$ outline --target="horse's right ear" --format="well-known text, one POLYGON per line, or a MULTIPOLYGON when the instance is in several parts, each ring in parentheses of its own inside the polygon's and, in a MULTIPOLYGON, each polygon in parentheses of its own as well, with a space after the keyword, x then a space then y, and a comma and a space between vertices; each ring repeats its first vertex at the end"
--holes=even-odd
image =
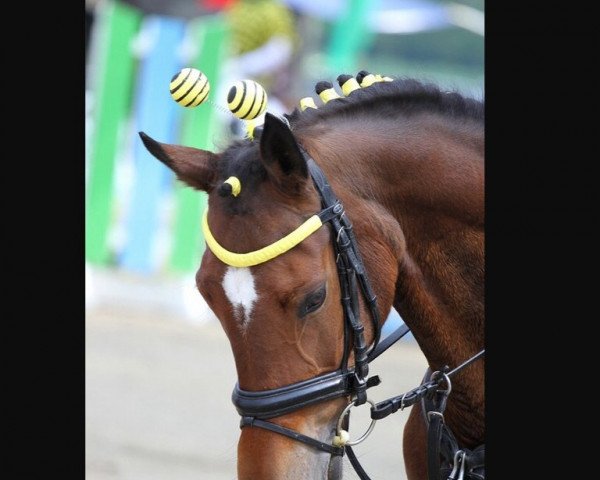
POLYGON ((143 132, 138 132, 145 146, 150 153, 174 172, 179 180, 196 189, 204 191, 208 193, 213 189, 217 173, 217 160, 218 156, 212 152, 195 148, 161 143, 151 138, 143 132))
POLYGON ((283 191, 288 193, 297 194, 308 181, 308 167, 306 161, 301 152, 295 138, 288 125, 282 120, 268 111, 265 115, 264 127, 260 136, 260 147, 261 159, 272 181, 283 191))

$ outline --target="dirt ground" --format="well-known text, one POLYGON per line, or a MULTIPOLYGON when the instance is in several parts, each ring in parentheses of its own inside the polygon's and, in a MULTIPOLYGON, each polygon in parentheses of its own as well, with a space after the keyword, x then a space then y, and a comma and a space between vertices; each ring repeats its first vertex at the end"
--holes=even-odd
MULTIPOLYGON (((219 324, 212 321, 199 324, 183 321, 177 313, 138 311, 130 307, 100 305, 88 308, 86 319, 86 479, 91 480, 184 480, 198 479, 229 480, 236 478, 236 449, 239 432, 239 418, 230 400, 236 374, 228 340, 219 324)), ((372 479, 405 479, 402 455, 402 431, 408 414, 407 410, 391 416, 376 425, 370 437, 354 449, 372 479)), ((414 340, 403 339, 372 364, 372 372, 380 375, 384 383, 370 391, 370 397, 377 402, 417 386, 427 365, 414 340)), ((353 435, 360 435, 368 423, 368 411, 366 407, 353 414, 353 435)), ((344 479, 357 478, 346 458, 344 479)))

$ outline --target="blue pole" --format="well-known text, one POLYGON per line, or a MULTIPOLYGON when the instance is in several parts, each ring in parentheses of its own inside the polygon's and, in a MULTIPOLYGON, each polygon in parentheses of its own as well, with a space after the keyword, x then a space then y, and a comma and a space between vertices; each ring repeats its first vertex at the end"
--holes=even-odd
POLYGON ((175 126, 181 113, 169 93, 169 84, 172 77, 181 67, 177 52, 185 34, 185 22, 181 20, 151 15, 146 18, 143 28, 151 44, 150 50, 142 62, 136 87, 135 122, 134 160, 135 176, 131 201, 126 224, 126 244, 121 257, 121 263, 124 268, 143 273, 149 273, 156 269, 153 253, 158 225, 159 202, 163 193, 166 179, 172 177, 172 172, 153 157, 137 139, 137 131, 144 131, 161 142, 175 143, 175 126))

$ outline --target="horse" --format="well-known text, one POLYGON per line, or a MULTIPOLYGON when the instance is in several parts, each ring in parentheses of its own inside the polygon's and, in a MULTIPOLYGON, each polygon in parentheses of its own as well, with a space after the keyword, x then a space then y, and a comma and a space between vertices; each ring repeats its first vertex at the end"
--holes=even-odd
MULTIPOLYGON (((410 78, 397 78, 359 89, 316 108, 297 109, 281 117, 267 113, 262 128, 253 138, 237 139, 220 153, 159 142, 140 131, 145 147, 185 184, 208 194, 208 207, 202 222, 207 243, 196 277, 197 288, 221 323, 231 345, 238 377, 236 388, 240 398, 268 400, 270 391, 280 400, 291 391, 304 393, 315 377, 329 382, 344 362, 364 366, 365 350, 376 343, 382 325, 393 306, 408 326, 433 372, 444 372, 476 354, 484 345, 484 102, 410 78), (346 270, 340 268, 340 237, 353 240, 374 296, 351 294, 340 279, 346 270), (356 323, 350 331, 344 321, 347 296, 353 297, 356 323), (323 189, 335 193, 334 203, 325 203, 323 189), (340 204, 335 222, 322 217, 333 214, 335 204, 340 204)), ((243 421, 237 452, 238 479, 342 479, 342 457, 329 452, 340 416, 354 398, 345 391, 291 408, 275 409, 266 422, 243 421)), ((479 360, 454 375, 443 418, 461 448, 472 449, 484 443, 484 362, 479 360)), ((407 420, 402 441, 407 476, 411 480, 428 479, 427 439, 428 425, 424 404, 415 402, 407 420)))

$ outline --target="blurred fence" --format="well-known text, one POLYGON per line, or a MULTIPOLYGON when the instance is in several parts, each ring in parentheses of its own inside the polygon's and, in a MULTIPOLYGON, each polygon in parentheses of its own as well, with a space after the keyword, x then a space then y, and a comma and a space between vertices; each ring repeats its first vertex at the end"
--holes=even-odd
MULTIPOLYGON (((114 0, 101 3, 96 14, 97 18, 92 37, 91 60, 88 66, 88 133, 86 182, 86 260, 93 265, 114 265, 134 272, 149 273, 163 271, 188 272, 197 267, 204 247, 199 221, 206 198, 206 193, 193 191, 174 182, 174 174, 149 154, 138 139, 137 132, 144 131, 163 142, 178 143, 205 149, 215 149, 214 141, 226 126, 214 107, 183 109, 173 102, 167 90, 171 77, 183 67, 193 67, 203 70, 213 87, 219 84, 231 29, 221 14, 205 15, 192 20, 145 13, 133 6, 114 0)), ((360 34, 360 30, 349 27, 360 23, 360 11, 364 10, 365 0, 352 0, 348 15, 340 16, 331 43, 330 56, 338 62, 351 62, 356 42, 349 41, 360 34), (356 33, 342 35, 345 30, 356 33)))
POLYGON ((144 131, 166 143, 180 143, 199 148, 214 149, 213 140, 223 126, 213 108, 183 109, 173 102, 167 90, 172 76, 185 66, 200 67, 213 84, 218 84, 221 64, 226 52, 228 33, 227 25, 219 15, 205 16, 191 21, 159 15, 145 15, 135 8, 117 1, 105 2, 98 11, 92 42, 94 61, 88 65, 88 91, 92 92, 89 120, 91 124, 87 148, 86 259, 92 265, 117 265, 129 270, 146 273, 162 270, 188 272, 197 266, 203 246, 198 220, 206 197, 203 192, 196 192, 175 183, 173 173, 149 154, 138 139, 137 131, 144 131))

